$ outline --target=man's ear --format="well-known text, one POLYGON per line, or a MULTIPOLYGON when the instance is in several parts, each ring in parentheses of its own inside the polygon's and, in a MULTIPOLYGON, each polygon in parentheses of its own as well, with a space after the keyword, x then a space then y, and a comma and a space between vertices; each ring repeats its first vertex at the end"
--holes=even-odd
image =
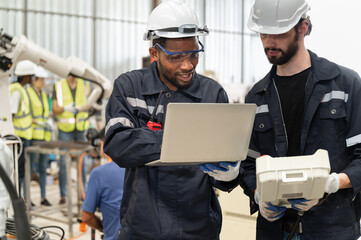
POLYGON ((300 26, 298 28, 298 32, 299 34, 303 34, 304 37, 306 34, 307 34, 309 26, 307 21, 305 19, 300 26))
POLYGON ((158 51, 154 48, 149 48, 149 53, 152 59, 154 59, 154 61, 158 61, 159 56, 158 51))

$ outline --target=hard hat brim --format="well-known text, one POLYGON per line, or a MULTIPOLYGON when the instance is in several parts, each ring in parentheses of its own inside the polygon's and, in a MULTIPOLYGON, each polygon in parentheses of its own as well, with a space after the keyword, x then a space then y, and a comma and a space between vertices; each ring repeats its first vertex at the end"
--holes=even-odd
POLYGON ((287 32, 293 28, 295 26, 287 27, 268 27, 256 24, 252 22, 248 22, 248 25, 247 25, 249 29, 255 32, 263 34, 282 34, 287 32))

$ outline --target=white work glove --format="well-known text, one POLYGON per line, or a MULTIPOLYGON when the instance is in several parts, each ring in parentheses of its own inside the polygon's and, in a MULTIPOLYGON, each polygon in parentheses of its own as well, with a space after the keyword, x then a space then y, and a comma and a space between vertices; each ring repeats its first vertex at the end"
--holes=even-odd
POLYGON ((52 131, 52 125, 51 125, 48 123, 46 123, 46 131, 52 131))
POLYGON ((239 171, 240 161, 236 161, 238 162, 226 162, 212 163, 200 164, 199 166, 202 171, 215 179, 215 180, 228 182, 233 180, 236 179, 239 174, 239 171))
POLYGON ((37 122, 36 124, 41 127, 45 130, 48 131, 52 131, 52 129, 51 125, 46 122, 37 122))
POLYGON ((275 206, 270 203, 271 202, 266 202, 260 201, 260 196, 257 190, 254 196, 255 201, 259 206, 259 211, 264 218, 271 222, 275 221, 281 218, 282 218, 285 213, 286 209, 286 207, 282 206, 275 206))
POLYGON ((74 103, 64 106, 64 111, 70 112, 74 114, 77 114, 78 113, 78 109, 74 106, 74 103))
POLYGON ((44 128, 48 125, 44 122, 36 122, 37 125, 44 128))
POLYGON ((339 177, 337 173, 331 173, 328 178, 325 188, 325 192, 329 194, 337 192, 339 188, 340 181, 339 177))
POLYGON ((254 195, 255 202, 259 205, 259 211, 264 218, 271 222, 275 221, 281 218, 282 218, 285 213, 286 209, 286 207, 282 206, 275 206, 273 205, 269 202, 264 202, 260 201, 260 196, 258 192, 256 191, 254 195))
POLYGON ((319 200, 320 199, 307 200, 309 199, 300 198, 298 199, 288 199, 288 202, 290 202, 292 206, 292 208, 298 211, 307 211, 314 206, 318 204, 319 200))

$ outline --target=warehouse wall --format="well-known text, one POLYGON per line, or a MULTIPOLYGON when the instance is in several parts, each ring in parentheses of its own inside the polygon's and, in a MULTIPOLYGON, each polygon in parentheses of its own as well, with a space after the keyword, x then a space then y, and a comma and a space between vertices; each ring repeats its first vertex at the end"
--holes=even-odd
POLYGON ((11 35, 25 35, 39 45, 64 58, 71 56, 76 56, 84 60, 92 65, 107 77, 112 80, 121 73, 133 69, 142 67, 142 57, 148 54, 147 45, 143 42, 142 38, 146 25, 147 18, 151 9, 151 1, 137 0, 129 0, 125 1, 113 0, 66 0, 58 1, 36 0, 2 0, 0 3, 0 27, 7 33, 11 35))
MULTIPOLYGON (((149 14, 153 6, 153 0, 64 0, 60 1, 36 0, 1 0, 0 5, 0 28, 10 35, 25 35, 39 45, 64 58, 71 56, 76 56, 88 62, 112 81, 121 73, 142 67, 142 58, 148 55, 148 50, 150 43, 142 40, 149 14)), ((228 86, 249 84, 260 77, 255 77, 257 67, 252 64, 254 54, 252 41, 255 35, 250 33, 247 28, 243 27, 247 20, 251 0, 240 1, 236 0, 221 1, 213 0, 184 0, 188 5, 195 9, 198 15, 202 26, 206 23, 211 32, 209 36, 200 38, 205 45, 206 51, 198 66, 198 72, 212 71, 223 85, 228 86)))
POLYGON ((186 0, 185 2, 197 12, 201 25, 207 24, 211 34, 203 39, 206 49, 204 57, 204 61, 199 63, 198 72, 209 70, 214 71, 218 79, 225 88, 229 96, 231 102, 243 101, 247 89, 256 81, 263 77, 269 68, 269 64, 264 56, 263 49, 259 40, 258 36, 247 28, 247 23, 250 10, 254 0, 229 0, 225 1, 213 0, 186 0))

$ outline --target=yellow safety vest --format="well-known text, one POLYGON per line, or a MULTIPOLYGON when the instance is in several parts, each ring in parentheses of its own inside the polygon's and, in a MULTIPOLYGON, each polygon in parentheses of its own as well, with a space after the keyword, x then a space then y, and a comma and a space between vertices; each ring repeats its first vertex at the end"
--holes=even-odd
POLYGON ((12 83, 9 88, 10 90, 10 95, 12 95, 15 91, 19 91, 20 93, 20 107, 15 115, 13 119, 14 131, 15 135, 16 135, 22 138, 30 140, 32 139, 32 117, 30 111, 30 104, 28 96, 25 90, 21 85, 20 83, 12 83))
MULTIPOLYGON (((42 100, 41 102, 40 98, 37 93, 32 87, 29 87, 25 90, 28 92, 30 100, 30 107, 32 115, 33 120, 46 124, 49 117, 49 104, 47 96, 45 92, 41 91, 41 96, 42 100)), ((40 125, 32 123, 32 139, 50 141, 51 139, 51 131, 50 126, 48 127, 45 125, 40 125)))
MULTIPOLYGON (((73 99, 69 85, 66 79, 63 79, 59 82, 55 84, 55 89, 57 96, 57 101, 59 106, 66 106, 73 103, 78 107, 82 106, 86 103, 85 86, 83 79, 78 78, 77 81, 75 96, 75 101, 73 99), (62 98, 60 100, 58 96, 62 98)), ((70 112, 65 111, 60 114, 56 115, 58 129, 64 132, 73 132, 76 126, 77 131, 83 131, 89 128, 88 113, 86 112, 80 112, 74 116, 74 114, 70 112)))

